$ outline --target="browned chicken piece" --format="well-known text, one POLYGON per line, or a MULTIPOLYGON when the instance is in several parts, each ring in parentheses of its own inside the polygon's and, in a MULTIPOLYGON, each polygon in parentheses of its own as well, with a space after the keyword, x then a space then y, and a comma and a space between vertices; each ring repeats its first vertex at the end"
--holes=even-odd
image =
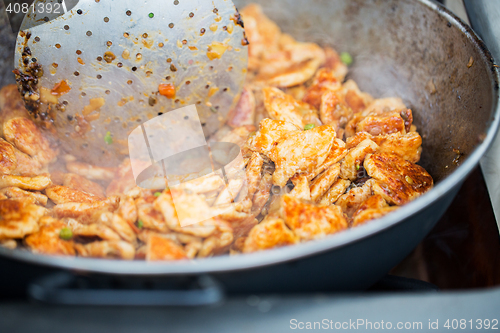
POLYGON ((11 239, 3 239, 5 240, 0 240, 0 247, 7 248, 5 249, 13 250, 17 248, 17 243, 15 240, 11 239))
POLYGON ((292 176, 298 172, 309 173, 313 171, 325 161, 335 141, 336 134, 333 126, 321 126, 305 131, 298 131, 289 133, 286 137, 280 138, 269 154, 269 158, 275 162, 276 169, 273 175, 273 184, 283 187, 292 176))
POLYGON ((364 166, 369 175, 378 181, 373 186, 373 192, 382 196, 388 203, 396 205, 403 205, 415 199, 429 190, 433 187, 433 179, 424 168, 415 164, 409 162, 394 154, 378 153, 372 155, 365 159, 364 166))
POLYGON ((358 215, 360 213, 365 210, 370 209, 375 209, 384 208, 389 206, 383 197, 379 195, 375 194, 375 195, 371 196, 360 205, 358 209, 354 214, 354 216, 358 215))
POLYGON ((246 145, 252 150, 260 153, 264 155, 268 156, 270 152, 273 147, 278 141, 281 138, 288 135, 291 132, 299 130, 299 127, 292 124, 284 121, 274 120, 266 118, 261 121, 259 125, 259 131, 255 135, 250 137, 246 145))
MULTIPOLYGON (((17 84, 12 84, 4 86, 0 89, 0 124, 2 124, 13 118, 24 117, 29 118, 29 115, 25 107, 24 102, 17 88, 17 84)), ((2 126, 0 126, 0 136, 4 136, 2 126)))
POLYGON ((106 189, 106 193, 108 196, 113 195, 119 195, 127 193, 130 190, 136 187, 136 184, 131 164, 130 159, 126 158, 120 165, 117 170, 115 178, 111 182, 106 189))
POLYGON ((75 256, 74 241, 61 239, 60 234, 62 229, 68 226, 64 223, 59 221, 50 224, 46 224, 41 226, 38 232, 26 237, 25 242, 32 252, 47 255, 56 255, 75 256))
POLYGON ((121 198, 119 207, 117 213, 130 225, 134 225, 138 218, 137 208, 134 199, 128 196, 125 196, 121 198))
POLYGON ((292 178, 293 185, 294 183, 294 188, 290 191, 289 195, 295 198, 308 201, 311 201, 311 192, 308 179, 305 175, 297 175, 292 178))
POLYGON ((378 148, 378 145, 369 139, 366 139, 354 148, 350 150, 342 161, 340 165, 340 177, 343 179, 347 179, 353 181, 357 179, 357 173, 360 168, 363 164, 366 155, 376 152, 378 148))
POLYGON ((69 187, 56 185, 50 187, 45 190, 46 195, 55 203, 58 205, 68 203, 95 203, 104 200, 104 198, 96 196, 92 194, 73 189, 69 187))
POLYGON ((203 243, 200 239, 200 241, 195 241, 187 243, 184 247, 185 252, 188 259, 194 259, 202 248, 203 247, 203 243))
POLYGON ((269 86, 286 87, 290 87, 298 85, 306 82, 311 79, 322 64, 322 61, 318 59, 310 59, 299 63, 295 63, 281 72, 279 72, 273 75, 260 75, 256 78, 257 81, 269 86))
POLYGON ((34 122, 26 118, 21 117, 8 120, 7 122, 3 124, 4 138, 22 152, 36 159, 43 165, 49 164, 55 160, 57 156, 57 152, 52 149, 49 142, 42 134, 34 122))
POLYGON ((327 90, 322 96, 319 111, 320 109, 320 118, 323 124, 334 126, 337 132, 340 129, 345 127, 353 115, 353 111, 347 104, 344 99, 339 90, 327 90))
POLYGON ((251 156, 248 164, 246 168, 246 179, 247 183, 248 195, 250 198, 254 195, 258 188, 260 182, 262 178, 261 174, 262 172, 262 168, 264 160, 258 152, 253 152, 251 156))
POLYGON ((67 169, 70 173, 74 173, 91 180, 112 180, 115 176, 116 168, 103 167, 93 166, 89 164, 80 162, 70 162, 65 165, 67 169))
POLYGON ((361 92, 355 81, 349 80, 342 85, 342 89, 344 93, 344 99, 347 104, 354 112, 354 113, 358 113, 364 111, 368 105, 369 105, 374 101, 373 97, 369 94, 364 92, 361 92))
POLYGON ((95 242, 83 245, 84 244, 75 244, 75 248, 79 256, 86 257, 97 258, 110 259, 114 259, 133 260, 135 256, 135 251, 134 247, 130 244, 124 241, 119 240, 117 241, 105 241, 95 242))
POLYGON ((340 165, 338 162, 316 177, 313 181, 310 188, 310 197, 313 202, 318 202, 321 198, 337 180, 340 174, 340 165))
POLYGON ((345 193, 346 189, 350 186, 351 182, 349 180, 339 179, 327 190, 327 191, 319 201, 319 204, 324 205, 329 205, 333 204, 345 193))
POLYGON ((37 232, 39 228, 38 221, 47 211, 45 208, 31 204, 25 201, 11 200, 0 200, 0 239, 9 239, 13 238, 20 239, 27 235, 37 232))
POLYGON ((252 228, 258 224, 258 220, 253 216, 255 215, 247 215, 247 216, 238 220, 229 221, 225 221, 229 222, 233 230, 234 239, 235 238, 237 238, 242 237, 248 235, 248 234, 252 228))
POLYGON ((158 234, 151 233, 147 238, 146 247, 146 261, 167 261, 188 259, 188 258, 184 249, 182 246, 171 239, 158 234))
POLYGON ((234 128, 246 125, 254 125, 255 119, 256 101, 254 95, 252 91, 249 87, 244 87, 241 94, 240 98, 236 106, 229 112, 228 117, 227 124, 234 128))
POLYGON ((316 74, 312 84, 306 91, 304 96, 302 100, 310 105, 316 109, 320 109, 322 97, 326 92, 333 90, 337 90, 341 87, 341 83, 333 71, 326 68, 321 68, 316 74))
POLYGON ((271 190, 273 183, 273 177, 271 173, 265 172, 261 180, 258 188, 252 199, 253 206, 251 211, 254 216, 258 216, 270 198, 271 190))
POLYGON ((11 144, 0 138, 0 174, 12 174, 17 166, 17 161, 14 150, 15 149, 11 144))
POLYGON ((241 126, 233 129, 225 135, 218 141, 221 142, 226 142, 233 143, 237 145, 242 149, 245 144, 245 143, 251 132, 255 131, 255 127, 252 125, 248 125, 244 126, 241 126))
POLYGON ((75 219, 80 222, 85 224, 89 224, 93 222, 95 218, 96 213, 108 211, 112 212, 116 211, 119 206, 120 198, 116 196, 105 199, 105 200, 92 203, 67 203, 56 205, 53 210, 56 217, 61 219, 66 218, 71 218, 75 219))
POLYGON ((109 227, 105 225, 101 224, 93 223, 95 224, 80 224, 73 228, 73 234, 78 237, 87 238, 93 239, 98 238, 101 240, 108 240, 112 241, 121 239, 119 235, 109 227))
MULTIPOLYGON (((144 228, 145 228, 160 232, 168 232, 169 228, 164 216, 160 210, 155 209, 153 204, 141 198, 136 201, 138 220, 142 222, 144 228)), ((175 209, 172 213, 175 214, 175 209)), ((171 208, 173 209, 173 204, 171 208)), ((163 201, 163 198, 160 200, 163 201)), ((162 197, 160 196, 159 199, 162 197)))
POLYGON ((224 187, 225 185, 223 178, 218 174, 209 174, 202 177, 190 180, 190 181, 179 184, 178 188, 182 190, 198 194, 211 192, 216 191, 224 187))
POLYGON ((365 110, 363 111, 363 115, 367 116, 368 115, 379 115, 384 113, 399 112, 407 109, 406 105, 402 101, 400 98, 394 98, 384 98, 373 100, 373 102, 369 104, 365 110))
POLYGON ((0 175, 0 188, 13 187, 17 187, 24 190, 41 191, 45 189, 51 185, 51 181, 49 175, 42 175, 34 177, 27 177, 8 175, 0 175))
POLYGON ((30 177, 40 175, 47 172, 47 168, 42 166, 42 164, 35 158, 33 158, 15 148, 14 147, 14 152, 16 159, 17 163, 17 167, 11 174, 15 175, 30 177))
POLYGON ((385 113, 381 115, 377 116, 367 116, 357 124, 356 128, 356 132, 366 132, 374 136, 395 133, 405 133, 405 121, 397 111, 392 113, 385 113))
POLYGON ((297 101, 291 96, 276 88, 268 87, 263 89, 265 107, 271 118, 277 120, 281 120, 293 124, 302 129, 306 125, 303 120, 303 115, 300 109, 305 109, 305 106, 297 101))
POLYGON ((68 173, 63 176, 63 185, 70 188, 81 191, 89 193, 102 198, 106 197, 104 190, 102 186, 83 177, 79 175, 71 173, 68 173))
POLYGON ((339 231, 347 229, 348 225, 346 220, 340 208, 336 206, 324 206, 308 203, 298 199, 294 198, 289 195, 283 195, 282 201, 281 215, 285 221, 286 225, 302 240, 309 240, 321 238, 329 234, 335 233, 339 231))
MULTIPOLYGON (((243 187, 245 183, 244 177, 239 178, 235 178, 229 180, 227 185, 219 194, 217 198, 214 203, 215 206, 229 204, 235 201, 243 187)), ((245 196, 245 193, 241 194, 245 196)))
POLYGON ((259 224, 254 227, 250 232, 244 243, 243 250, 244 253, 248 253, 280 247, 299 243, 299 238, 286 226, 284 221, 280 218, 272 217, 268 216, 259 224))
POLYGON ((310 181, 318 176, 318 175, 334 165, 342 160, 346 155, 348 151, 346 148, 346 144, 340 139, 335 139, 334 143, 325 161, 318 167, 312 172, 307 174, 307 177, 310 181))
POLYGON ((8 187, 6 188, 0 189, 0 194, 4 195, 7 198, 12 199, 16 199, 25 200, 30 203, 43 206, 47 206, 48 197, 38 192, 32 192, 23 190, 16 187, 8 187))
POLYGON ((348 67, 342 62, 338 54, 333 48, 329 47, 325 47, 324 50, 326 58, 325 64, 325 68, 333 72, 333 73, 339 82, 343 82, 348 71, 348 67))
POLYGON ((372 187, 375 182, 372 178, 364 183, 361 187, 354 187, 340 197, 335 203, 335 205, 341 208, 344 213, 350 218, 368 198, 373 195, 372 187))
POLYGON ((373 208, 367 209, 362 211, 354 217, 352 224, 353 227, 358 226, 367 222, 371 220, 377 219, 382 217, 389 213, 394 211, 395 210, 399 208, 395 206, 391 206, 393 207, 373 208))
POLYGON ((216 227, 216 232, 204 240, 201 248, 198 254, 198 258, 205 258, 214 255, 218 255, 227 252, 234 239, 233 230, 230 224, 226 221, 216 218, 214 220, 216 227))
POLYGON ((383 153, 393 153, 410 162, 416 163, 420 160, 422 139, 420 135, 416 132, 410 132, 406 134, 396 133, 387 135, 373 136, 365 132, 359 132, 347 140, 347 146, 350 148, 357 146, 360 142, 366 139, 370 139, 380 146, 376 152, 383 153))
POLYGON ((277 24, 270 20, 263 12, 261 7, 256 4, 250 4, 242 9, 240 13, 245 23, 245 31, 249 44, 248 48, 249 60, 249 71, 254 71, 259 69, 262 57, 268 53, 277 51, 281 31, 277 24))

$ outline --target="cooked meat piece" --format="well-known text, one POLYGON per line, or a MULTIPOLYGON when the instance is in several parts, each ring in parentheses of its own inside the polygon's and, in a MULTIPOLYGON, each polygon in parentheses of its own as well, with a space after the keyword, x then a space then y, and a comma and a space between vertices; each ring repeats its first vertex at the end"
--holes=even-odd
POLYGON ((38 192, 31 192, 20 189, 16 187, 8 187, 6 188, 0 189, 0 194, 4 195, 7 198, 12 199, 16 199, 25 200, 30 203, 43 206, 47 206, 48 197, 38 192))
POLYGON ((261 174, 262 172, 262 168, 264 160, 259 153, 253 152, 251 156, 248 164, 246 170, 246 179, 247 183, 248 195, 250 198, 254 195, 258 188, 258 186, 262 178, 261 174))
POLYGON ((371 115, 380 115, 385 113, 398 112, 402 111, 407 109, 407 108, 400 98, 380 98, 382 99, 377 99, 370 103, 367 107, 363 112, 364 116, 371 115))
POLYGON ((0 247, 2 247, 8 249, 13 250, 17 248, 17 243, 15 240, 11 239, 3 239, 5 240, 0 240, 0 247))
POLYGON ((42 191, 51 185, 51 181, 49 176, 43 175, 38 176, 34 177, 27 177, 8 175, 0 175, 0 188, 13 187, 17 187, 24 190, 42 191))
POLYGON ((297 131, 299 128, 291 123, 289 123, 284 121, 274 120, 266 118, 261 121, 259 125, 259 131, 253 136, 248 139, 247 146, 252 150, 258 152, 264 155, 268 156, 273 146, 277 143, 279 139, 291 133, 289 132, 297 131))
POLYGON ((282 202, 281 215, 285 221, 286 225, 302 240, 309 240, 321 238, 329 234, 332 234, 342 230, 347 229, 348 225, 344 217, 340 208, 336 206, 324 206, 308 203, 298 199, 294 198, 289 195, 283 195, 282 202))
POLYGON ((249 87, 244 87, 241 94, 240 98, 236 106, 229 112, 228 117, 227 124, 234 128, 246 125, 254 125, 255 119, 256 101, 254 95, 252 91, 249 87))
POLYGON ((14 153, 16 158, 17 164, 16 169, 11 174, 16 175, 30 177, 36 176, 42 174, 46 172, 46 168, 41 166, 43 165, 35 158, 33 158, 15 148, 14 149, 14 153))
POLYGON ((109 196, 114 195, 119 195, 127 193, 130 190, 136 187, 136 184, 131 164, 128 158, 121 163, 116 172, 116 176, 115 177, 108 186, 105 193, 109 196))
POLYGON ((268 173, 264 173, 257 190, 253 197, 252 214, 256 216, 259 215, 263 208, 269 200, 271 188, 273 183, 272 180, 272 175, 268 173))
POLYGON ((185 251, 183 247, 174 241, 170 239, 157 234, 152 233, 149 236, 146 243, 146 261, 164 261, 188 259, 185 251))
POLYGON ((214 206, 229 204, 235 201, 243 187, 245 181, 244 177, 240 178, 235 178, 229 180, 227 185, 219 194, 215 201, 214 206))
POLYGON ((92 239, 97 238, 104 240, 116 241, 121 239, 120 236, 109 227, 105 225, 101 224, 93 223, 95 224, 81 224, 73 228, 73 235, 85 238, 88 237, 92 239))
POLYGON ((75 248, 79 256, 86 257, 100 258, 107 259, 114 259, 133 260, 135 256, 135 251, 134 247, 130 244, 124 241, 118 240, 120 241, 103 241, 90 243, 85 245, 81 244, 75 244, 75 248))
POLYGON ((17 160, 14 151, 15 148, 12 145, 1 138, 0 139, 0 174, 12 174, 17 166, 17 160))
POLYGON ((134 225, 138 218, 137 208, 134 199, 128 196, 125 196, 121 198, 119 207, 117 213, 130 225, 134 225))
POLYGON ((3 124, 4 138, 22 152, 36 159, 43 165, 49 164, 55 160, 58 153, 51 148, 49 142, 42 134, 34 122, 26 118, 21 117, 15 118, 9 120, 3 124))
POLYGON ((362 165, 366 155, 376 152, 379 146, 372 141, 368 139, 366 139, 357 146, 349 151, 345 157, 342 161, 340 165, 340 177, 343 179, 348 179, 352 181, 357 180, 357 173, 359 169, 362 165))
POLYGON ((250 232, 244 243, 243 252, 246 253, 254 252, 299 243, 299 238, 287 227, 282 219, 268 216, 264 221, 254 227, 250 232))
POLYGON ((377 116, 367 116, 357 124, 356 128, 356 132, 366 132, 374 136, 395 133, 405 133, 405 122, 400 113, 396 112, 392 113, 385 113, 381 115, 377 116))
POLYGON ((355 213, 354 216, 358 215, 360 213, 365 210, 370 209, 375 209, 384 208, 389 206, 383 197, 379 195, 373 195, 363 202, 355 213))
POLYGON ((311 201, 311 192, 308 180, 306 176, 304 175, 297 175, 292 178, 293 185, 294 183, 294 188, 290 191, 289 195, 295 198, 308 201, 311 201))
POLYGON ((354 217, 352 225, 354 227, 365 223, 371 220, 379 218, 399 208, 397 207, 393 206, 391 207, 377 208, 373 208, 367 209, 362 211, 354 217))
POLYGON ((25 201, 11 200, 0 200, 0 239, 9 239, 13 238, 20 239, 27 235, 37 232, 39 228, 38 221, 42 216, 46 214, 46 209, 36 205, 31 204, 25 201))
POLYGON ((345 127, 348 122, 353 116, 353 111, 346 103, 339 90, 327 90, 322 96, 319 111, 320 109, 320 118, 323 124, 335 126, 334 127, 337 131, 341 128, 345 127))
POLYGON ((340 139, 335 139, 334 143, 325 161, 318 167, 312 172, 307 174, 308 180, 312 180, 320 174, 340 161, 345 157, 348 151, 346 148, 346 144, 340 139))
POLYGON ((60 204, 55 206, 53 211, 56 217, 61 219, 64 218, 71 218, 75 219, 80 222, 85 224, 89 224, 93 222, 95 218, 96 213, 108 211, 113 212, 117 209, 121 198, 114 196, 106 199, 102 201, 91 203, 68 203, 60 204))
POLYGON ((217 228, 215 233, 210 236, 204 240, 201 248, 198 254, 198 258, 203 258, 224 253, 228 251, 230 246, 234 239, 233 230, 230 224, 224 220, 218 219, 214 219, 215 224, 217 228))
POLYGON ((26 237, 25 242, 28 247, 35 253, 50 255, 58 255, 75 256, 74 241, 61 239, 60 234, 62 229, 68 227, 65 223, 58 221, 50 224, 46 224, 41 226, 38 232, 26 237))
POLYGON ((302 100, 307 103, 314 107, 315 109, 319 110, 321 105, 322 96, 327 92, 331 90, 338 90, 341 86, 341 84, 335 75, 332 71, 325 68, 321 68, 316 74, 312 84, 307 90, 302 100))
POLYGON ((203 244, 201 240, 196 240, 198 241, 193 241, 186 244, 184 247, 185 252, 188 259, 194 259, 202 248, 203 244))
POLYGON ((349 180, 339 179, 328 189, 328 190, 319 201, 319 204, 324 205, 329 205, 333 204, 345 193, 346 189, 350 186, 351 182, 349 180))
POLYGON ((333 48, 329 47, 325 47, 324 49, 326 57, 325 68, 332 71, 335 76, 339 82, 343 82, 348 71, 348 67, 342 62, 338 54, 333 48))
POLYGON ((312 78, 322 63, 321 60, 315 59, 307 60, 300 63, 294 64, 292 66, 281 72, 279 72, 273 75, 260 75, 256 78, 258 82, 262 82, 264 84, 269 86, 286 87, 290 87, 298 85, 304 83, 312 78))
POLYGON ((347 105, 356 113, 364 111, 368 105, 370 105, 373 101, 373 97, 367 93, 361 92, 357 85, 355 81, 349 80, 343 84, 342 89, 344 93, 344 99, 347 105))
POLYGON ((73 203, 93 203, 98 202, 103 200, 104 198, 96 196, 92 194, 73 189, 69 187, 56 185, 50 187, 45 190, 46 195, 56 204, 73 203))
POLYGON ((91 180, 112 180, 115 176, 116 168, 101 167, 93 166, 89 164, 80 162, 70 162, 66 164, 67 171, 74 173, 91 180))
MULTIPOLYGON (((16 84, 8 84, 10 85, 3 86, 0 90, 0 124, 2 124, 13 118, 24 117, 29 118, 28 110, 27 112, 24 102, 19 92, 16 84)), ((0 136, 3 136, 3 130, 1 125, 0 128, 0 136)))
POLYGON ((255 215, 247 215, 246 217, 239 219, 234 220, 232 221, 228 221, 226 220, 231 226, 233 230, 233 234, 235 239, 243 236, 249 235, 248 234, 252 228, 258 224, 258 220, 253 216, 255 215))
POLYGON ((92 194, 98 197, 104 198, 106 196, 104 190, 102 186, 83 177, 79 175, 71 173, 68 173, 63 176, 63 185, 70 188, 92 194))
POLYGON ((283 187, 294 174, 299 172, 310 173, 323 163, 329 154, 334 143, 335 135, 335 131, 332 126, 321 126, 305 131, 298 131, 289 133, 286 137, 280 138, 269 154, 270 159, 275 162, 276 169, 273 175, 273 184, 283 187))
POLYGON ((351 188, 348 192, 342 195, 335 203, 335 205, 341 207, 343 212, 349 217, 350 217, 358 210, 362 203, 366 201, 373 194, 372 187, 375 182, 372 178, 371 180, 366 181, 363 186, 351 188))
MULTIPOLYGON (((138 221, 142 222, 144 228, 145 228, 160 232, 169 232, 169 225, 164 217, 165 215, 159 209, 155 209, 153 204, 145 201, 142 197, 136 201, 137 209, 138 221)), ((172 204, 173 214, 175 214, 175 210, 172 204)), ((169 221, 170 225, 173 222, 169 221)), ((162 198, 161 195, 158 199, 162 198)), ((157 205, 157 203, 154 204, 157 205)))
POLYGON ((401 205, 405 204, 415 199, 429 190, 433 187, 433 180, 423 167, 409 162, 394 154, 376 153, 365 159, 364 166, 369 175, 378 181, 373 186, 374 193, 382 196, 389 204, 401 205))
POLYGON ((206 193, 218 190, 225 185, 224 181, 220 175, 212 173, 199 178, 193 179, 187 182, 180 183, 177 187, 182 190, 198 194, 206 193))
POLYGON ((322 173, 315 178, 312 183, 310 189, 310 193, 312 201, 318 202, 321 198, 328 190, 337 180, 340 174, 340 164, 338 163, 332 166, 322 173))
POLYGON ((303 120, 303 115, 300 110, 305 108, 304 105, 295 100, 293 97, 276 88, 263 88, 265 108, 272 119, 284 121, 292 124, 302 129, 306 125, 303 120))

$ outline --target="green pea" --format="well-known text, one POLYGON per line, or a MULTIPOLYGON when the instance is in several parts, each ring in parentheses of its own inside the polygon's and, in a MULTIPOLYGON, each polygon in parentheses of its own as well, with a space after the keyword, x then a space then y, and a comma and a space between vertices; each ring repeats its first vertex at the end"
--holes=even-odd
POLYGON ((352 64, 353 60, 352 56, 348 53, 346 52, 342 52, 340 56, 340 58, 343 63, 348 66, 352 64))
POLYGON ((64 240, 68 240, 72 239, 73 235, 72 230, 70 228, 64 227, 66 228, 62 228, 59 234, 59 237, 64 240))
POLYGON ((104 141, 107 143, 105 144, 111 145, 113 143, 113 139, 110 132, 108 131, 105 136, 104 139, 104 141))
POLYGON ((156 192, 155 191, 154 196, 157 197, 161 196, 162 193, 160 192, 156 192))
POLYGON ((149 18, 153 18, 154 17, 154 13, 149 13, 148 17, 149 15, 149 18))
POLYGON ((140 229, 144 228, 143 227, 143 221, 141 220, 140 219, 137 223, 137 227, 140 229))

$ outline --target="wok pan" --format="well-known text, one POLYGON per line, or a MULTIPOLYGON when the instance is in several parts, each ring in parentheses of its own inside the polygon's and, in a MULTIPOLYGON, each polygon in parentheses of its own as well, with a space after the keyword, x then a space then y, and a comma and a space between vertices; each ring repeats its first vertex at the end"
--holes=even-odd
MULTIPOLYGON (((315 278, 309 289, 314 290, 327 286, 331 289, 350 290, 367 288, 383 276, 410 253, 432 228, 452 201, 465 178, 477 164, 494 139, 499 125, 498 109, 499 87, 499 75, 489 51, 472 30, 449 11, 430 0, 252 0, 262 5, 267 15, 278 23, 283 30, 299 40, 334 46, 339 52, 348 51, 355 59, 349 75, 361 88, 376 97, 400 96, 414 112, 414 121, 423 138, 423 151, 421 163, 435 179, 435 187, 419 199, 376 221, 320 240, 278 249, 234 257, 225 256, 193 261, 166 263, 133 262, 40 256, 25 252, 0 249, 0 255, 40 265, 46 265, 75 271, 129 276, 191 276, 208 273, 230 286, 237 287, 243 276, 256 282, 262 290, 280 291, 293 288, 293 281, 315 278)), ((2 32, 0 75, 3 84, 13 83, 12 66, 14 38, 4 25, 2 32)), ((235 4, 240 8, 250 1, 234 0, 235 4)))

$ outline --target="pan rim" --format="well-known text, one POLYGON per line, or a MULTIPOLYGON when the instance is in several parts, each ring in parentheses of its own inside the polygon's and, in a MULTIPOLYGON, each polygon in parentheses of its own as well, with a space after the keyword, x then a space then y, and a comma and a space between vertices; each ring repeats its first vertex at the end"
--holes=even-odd
POLYGON ((60 257, 40 255, 21 250, 10 250, 0 247, 0 256, 32 264, 81 272, 137 276, 142 275, 187 275, 205 273, 214 273, 231 272, 257 268, 293 261, 333 250, 374 236, 400 223, 424 209, 435 201, 448 194, 454 187, 459 186, 478 164, 481 158, 491 146, 497 134, 500 123, 500 107, 498 86, 500 81, 499 68, 493 67, 495 63, 490 53, 479 36, 466 24, 459 18, 447 9, 431 0, 418 0, 417 4, 426 6, 435 11, 457 28, 470 40, 481 55, 486 65, 490 65, 492 69, 490 73, 491 79, 493 99, 492 117, 483 142, 477 146, 464 163, 439 183, 430 191, 416 200, 402 207, 393 213, 378 219, 376 223, 370 223, 336 234, 328 236, 322 239, 285 247, 247 254, 238 255, 236 260, 229 256, 216 257, 198 260, 190 260, 175 262, 155 262, 112 260, 72 257, 60 257))

